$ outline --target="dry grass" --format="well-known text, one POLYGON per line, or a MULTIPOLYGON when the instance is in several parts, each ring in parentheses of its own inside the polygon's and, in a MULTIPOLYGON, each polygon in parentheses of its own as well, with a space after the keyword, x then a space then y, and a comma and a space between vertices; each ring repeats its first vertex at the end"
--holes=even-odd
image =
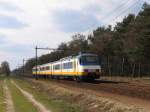
POLYGON ((5 108, 4 100, 4 96, 3 85, 3 81, 0 76, 0 112, 4 112, 4 106, 5 108))
POLYGON ((70 103, 78 106, 81 107, 84 112, 142 112, 142 110, 135 107, 128 107, 123 104, 104 98, 93 95, 91 95, 81 92, 74 90, 71 89, 71 90, 67 88, 61 87, 60 86, 45 82, 46 81, 37 81, 33 80, 32 84, 33 84, 35 88, 38 88, 42 90, 42 91, 46 91, 52 97, 56 100, 61 100, 66 101, 70 103))
POLYGON ((8 80, 6 81, 9 89, 11 93, 12 97, 12 98, 14 105, 15 112, 37 112, 36 108, 32 105, 32 103, 27 100, 23 95, 15 86, 10 83, 10 79, 6 79, 8 80))
MULTIPOLYGON (((14 79, 17 84, 26 91, 31 92, 29 93, 33 93, 32 94, 36 100, 40 102, 48 109, 52 110, 52 112, 81 112, 81 111, 80 107, 75 106, 77 105, 72 105, 72 104, 67 102, 64 100, 60 98, 55 96, 53 90, 52 90, 50 94, 49 90, 47 90, 41 86, 39 86, 36 84, 31 82, 27 82, 24 80, 16 79, 18 80, 14 79), (52 93, 54 94, 51 94, 52 93)), ((60 90, 59 93, 61 92, 60 90)))
POLYGON ((102 76, 104 77, 101 77, 101 80, 116 81, 121 82, 139 82, 147 84, 150 84, 150 77, 139 77, 135 78, 129 77, 124 77, 114 76, 110 77, 106 76, 102 76))

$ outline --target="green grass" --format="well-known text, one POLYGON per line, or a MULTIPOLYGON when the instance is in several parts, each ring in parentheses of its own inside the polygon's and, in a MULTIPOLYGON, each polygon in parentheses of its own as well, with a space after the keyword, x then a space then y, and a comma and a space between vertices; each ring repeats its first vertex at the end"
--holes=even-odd
POLYGON ((7 81, 7 84, 11 92, 12 98, 14 104, 15 112, 37 112, 36 108, 32 105, 32 103, 28 101, 16 87, 11 83, 10 82, 9 78, 7 81))
POLYGON ((35 88, 33 89, 32 85, 23 80, 15 80, 17 83, 19 85, 24 89, 29 92, 32 93, 36 100, 37 100, 47 107, 49 109, 53 111, 54 112, 81 112, 80 108, 73 105, 69 103, 67 103, 67 102, 60 99, 54 98, 52 96, 51 97, 49 93, 43 90, 42 91, 39 89, 35 88))
POLYGON ((4 99, 4 94, 2 84, 3 86, 3 82, 0 78, 0 112, 4 112, 4 106, 5 108, 4 99))

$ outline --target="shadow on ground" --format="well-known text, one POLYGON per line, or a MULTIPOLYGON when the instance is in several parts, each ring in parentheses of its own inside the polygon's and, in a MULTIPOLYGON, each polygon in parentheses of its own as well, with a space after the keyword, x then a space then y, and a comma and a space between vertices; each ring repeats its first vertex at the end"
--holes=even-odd
POLYGON ((100 80, 88 81, 85 82, 89 83, 98 84, 102 83, 111 84, 118 84, 123 83, 127 83, 129 82, 119 81, 114 81, 108 80, 104 80, 100 79, 102 80, 98 79, 100 80))

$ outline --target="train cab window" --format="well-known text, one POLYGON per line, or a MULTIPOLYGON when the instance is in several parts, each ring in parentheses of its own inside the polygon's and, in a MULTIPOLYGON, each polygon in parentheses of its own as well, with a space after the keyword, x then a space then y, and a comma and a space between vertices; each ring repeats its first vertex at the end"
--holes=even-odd
POLYGON ((99 60, 98 56, 82 56, 79 61, 81 65, 99 65, 100 63, 99 64, 99 60))

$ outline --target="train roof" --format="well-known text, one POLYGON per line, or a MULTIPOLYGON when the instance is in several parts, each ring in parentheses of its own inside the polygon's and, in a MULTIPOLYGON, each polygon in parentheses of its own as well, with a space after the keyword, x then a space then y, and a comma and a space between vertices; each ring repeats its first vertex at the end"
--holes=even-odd
POLYGON ((84 56, 88 55, 97 56, 97 54, 89 53, 84 53, 77 55, 80 56, 84 56))
MULTIPOLYGON (((56 61, 47 63, 46 64, 38 65, 37 66, 38 67, 45 66, 51 64, 56 63, 61 61, 70 60, 74 58, 78 58, 82 56, 88 56, 86 55, 91 56, 99 56, 97 54, 91 53, 83 53, 79 52, 77 55, 73 55, 63 58, 60 59, 56 61)), ((32 68, 36 68, 36 66, 35 66, 32 68)))

